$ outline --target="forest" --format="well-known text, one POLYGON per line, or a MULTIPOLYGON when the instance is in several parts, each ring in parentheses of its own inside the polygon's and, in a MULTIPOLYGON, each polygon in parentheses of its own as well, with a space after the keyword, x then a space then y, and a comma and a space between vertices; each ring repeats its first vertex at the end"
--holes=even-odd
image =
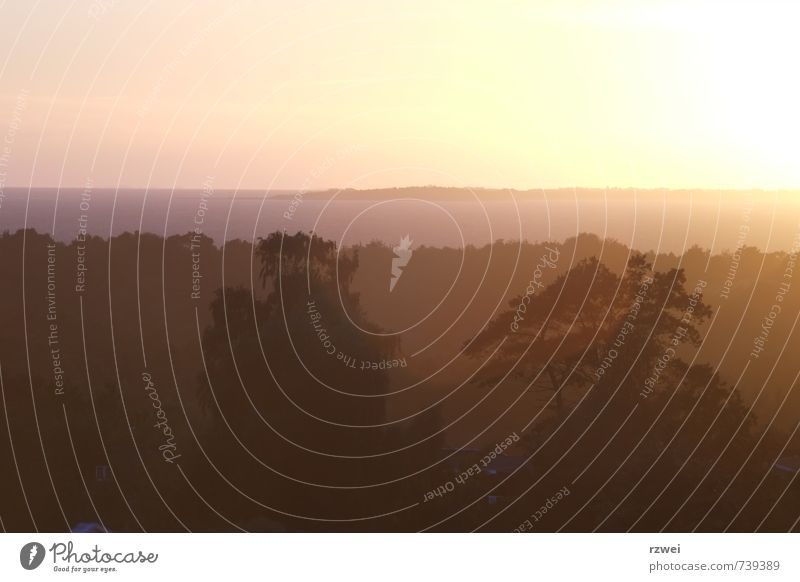
POLYGON ((222 245, 191 232, 176 237, 127 231, 109 239, 88 235, 66 245, 30 228, 0 235, 0 405, 0 516, 5 531, 67 531, 87 525, 102 531, 799 531, 797 396, 800 284, 795 283, 796 250, 766 253, 751 245, 713 254, 696 246, 679 255, 643 253, 591 234, 542 243, 499 240, 481 247, 394 247, 381 242, 346 247, 306 232, 274 232, 250 242, 236 239, 222 245))

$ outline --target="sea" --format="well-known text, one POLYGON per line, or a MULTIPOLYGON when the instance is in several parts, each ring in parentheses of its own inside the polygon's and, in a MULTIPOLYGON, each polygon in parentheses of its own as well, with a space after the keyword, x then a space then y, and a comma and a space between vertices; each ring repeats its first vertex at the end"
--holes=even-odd
POLYGON ((126 232, 143 232, 169 236, 190 233, 204 234, 220 244, 233 239, 252 241, 274 232, 311 232, 344 246, 380 242, 394 246, 406 235, 416 245, 459 248, 469 245, 478 247, 498 241, 563 241, 582 233, 590 233, 604 239, 613 239, 638 250, 680 254, 694 245, 717 252, 734 250, 737 246, 754 246, 764 250, 789 250, 796 247, 800 228, 800 201, 796 195, 766 192, 733 195, 725 192, 701 191, 696 195, 670 196, 670 192, 634 194, 623 197, 573 194, 509 197, 502 199, 426 199, 402 195, 372 199, 331 196, 286 190, 266 192, 255 191, 165 190, 90 188, 6 188, 0 197, 0 232, 12 232, 29 227, 67 243, 83 231, 106 238, 126 232))

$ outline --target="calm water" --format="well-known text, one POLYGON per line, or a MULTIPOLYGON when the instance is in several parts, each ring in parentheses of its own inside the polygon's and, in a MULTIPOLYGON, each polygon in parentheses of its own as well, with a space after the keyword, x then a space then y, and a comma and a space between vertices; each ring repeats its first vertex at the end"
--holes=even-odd
POLYGON ((415 244, 458 247, 465 243, 480 246, 496 239, 541 241, 563 240, 582 231, 616 239, 637 249, 680 253, 682 249, 697 245, 717 251, 734 248, 746 230, 745 243, 763 248, 789 249, 797 232, 800 207, 795 199, 768 194, 746 198, 711 194, 675 201, 660 195, 642 194, 635 199, 606 201, 596 196, 579 199, 572 197, 524 199, 516 207, 512 202, 426 201, 411 199, 374 201, 344 200, 331 203, 307 198, 295 204, 285 192, 262 198, 256 193, 219 192, 203 199, 203 192, 123 190, 116 195, 113 190, 95 189, 81 210, 82 190, 33 189, 28 197, 28 190, 7 189, 0 210, 0 230, 13 232, 25 225, 29 226, 41 232, 52 232, 56 240, 69 241, 77 235, 82 215, 87 217, 88 233, 104 236, 137 230, 168 235, 187 233, 196 228, 218 242, 236 238, 247 240, 284 228, 289 232, 314 230, 322 236, 348 244, 378 240, 393 244, 408 233, 415 244))

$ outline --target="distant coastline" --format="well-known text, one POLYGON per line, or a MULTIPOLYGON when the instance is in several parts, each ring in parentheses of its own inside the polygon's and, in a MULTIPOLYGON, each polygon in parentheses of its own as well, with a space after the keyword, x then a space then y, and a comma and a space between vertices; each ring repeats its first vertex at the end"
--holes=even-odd
MULTIPOLYGON (((761 189, 689 188, 587 187, 569 187, 529 189, 474 187, 454 187, 426 185, 413 186, 358 189, 352 188, 333 188, 309 190, 284 188, 271 190, 222 188, 215 190, 215 197, 225 199, 251 199, 290 200, 300 192, 305 200, 339 200, 378 201, 399 198, 422 198, 427 200, 458 201, 482 200, 487 201, 538 199, 564 199, 583 198, 617 200, 629 200, 641 197, 666 197, 667 201, 698 199, 709 197, 715 201, 722 197, 722 203, 731 198, 776 195, 796 197, 796 202, 800 204, 800 189, 761 189)), ((173 197, 192 196, 202 189, 202 185, 196 188, 134 187, 95 186, 95 190, 117 191, 119 195, 147 192, 152 196, 173 194, 173 197)), ((36 194, 83 191, 83 186, 58 187, 54 186, 8 186, 4 190, 7 195, 27 195, 28 190, 36 194)))

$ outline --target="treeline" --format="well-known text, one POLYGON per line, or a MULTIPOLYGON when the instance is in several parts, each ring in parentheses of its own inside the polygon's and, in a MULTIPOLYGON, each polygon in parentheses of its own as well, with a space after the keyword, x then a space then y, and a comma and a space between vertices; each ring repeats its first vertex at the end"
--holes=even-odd
POLYGON ((30 229, 0 236, 0 369, 2 376, 0 459, 3 474, 0 516, 6 529, 60 531, 93 521, 111 531, 206 531, 249 530, 330 531, 515 529, 565 486, 571 492, 535 526, 540 530, 717 530, 788 529, 800 513, 794 481, 797 364, 793 358, 800 292, 786 272, 794 257, 750 248, 712 256, 697 247, 682 255, 640 255, 617 242, 586 235, 555 244, 503 242, 465 249, 417 248, 391 290, 392 249, 380 243, 344 248, 310 235, 274 233, 253 243, 232 240, 221 247, 193 234, 165 238, 136 232, 63 244, 30 229), (513 434, 520 438, 492 455, 513 434))

